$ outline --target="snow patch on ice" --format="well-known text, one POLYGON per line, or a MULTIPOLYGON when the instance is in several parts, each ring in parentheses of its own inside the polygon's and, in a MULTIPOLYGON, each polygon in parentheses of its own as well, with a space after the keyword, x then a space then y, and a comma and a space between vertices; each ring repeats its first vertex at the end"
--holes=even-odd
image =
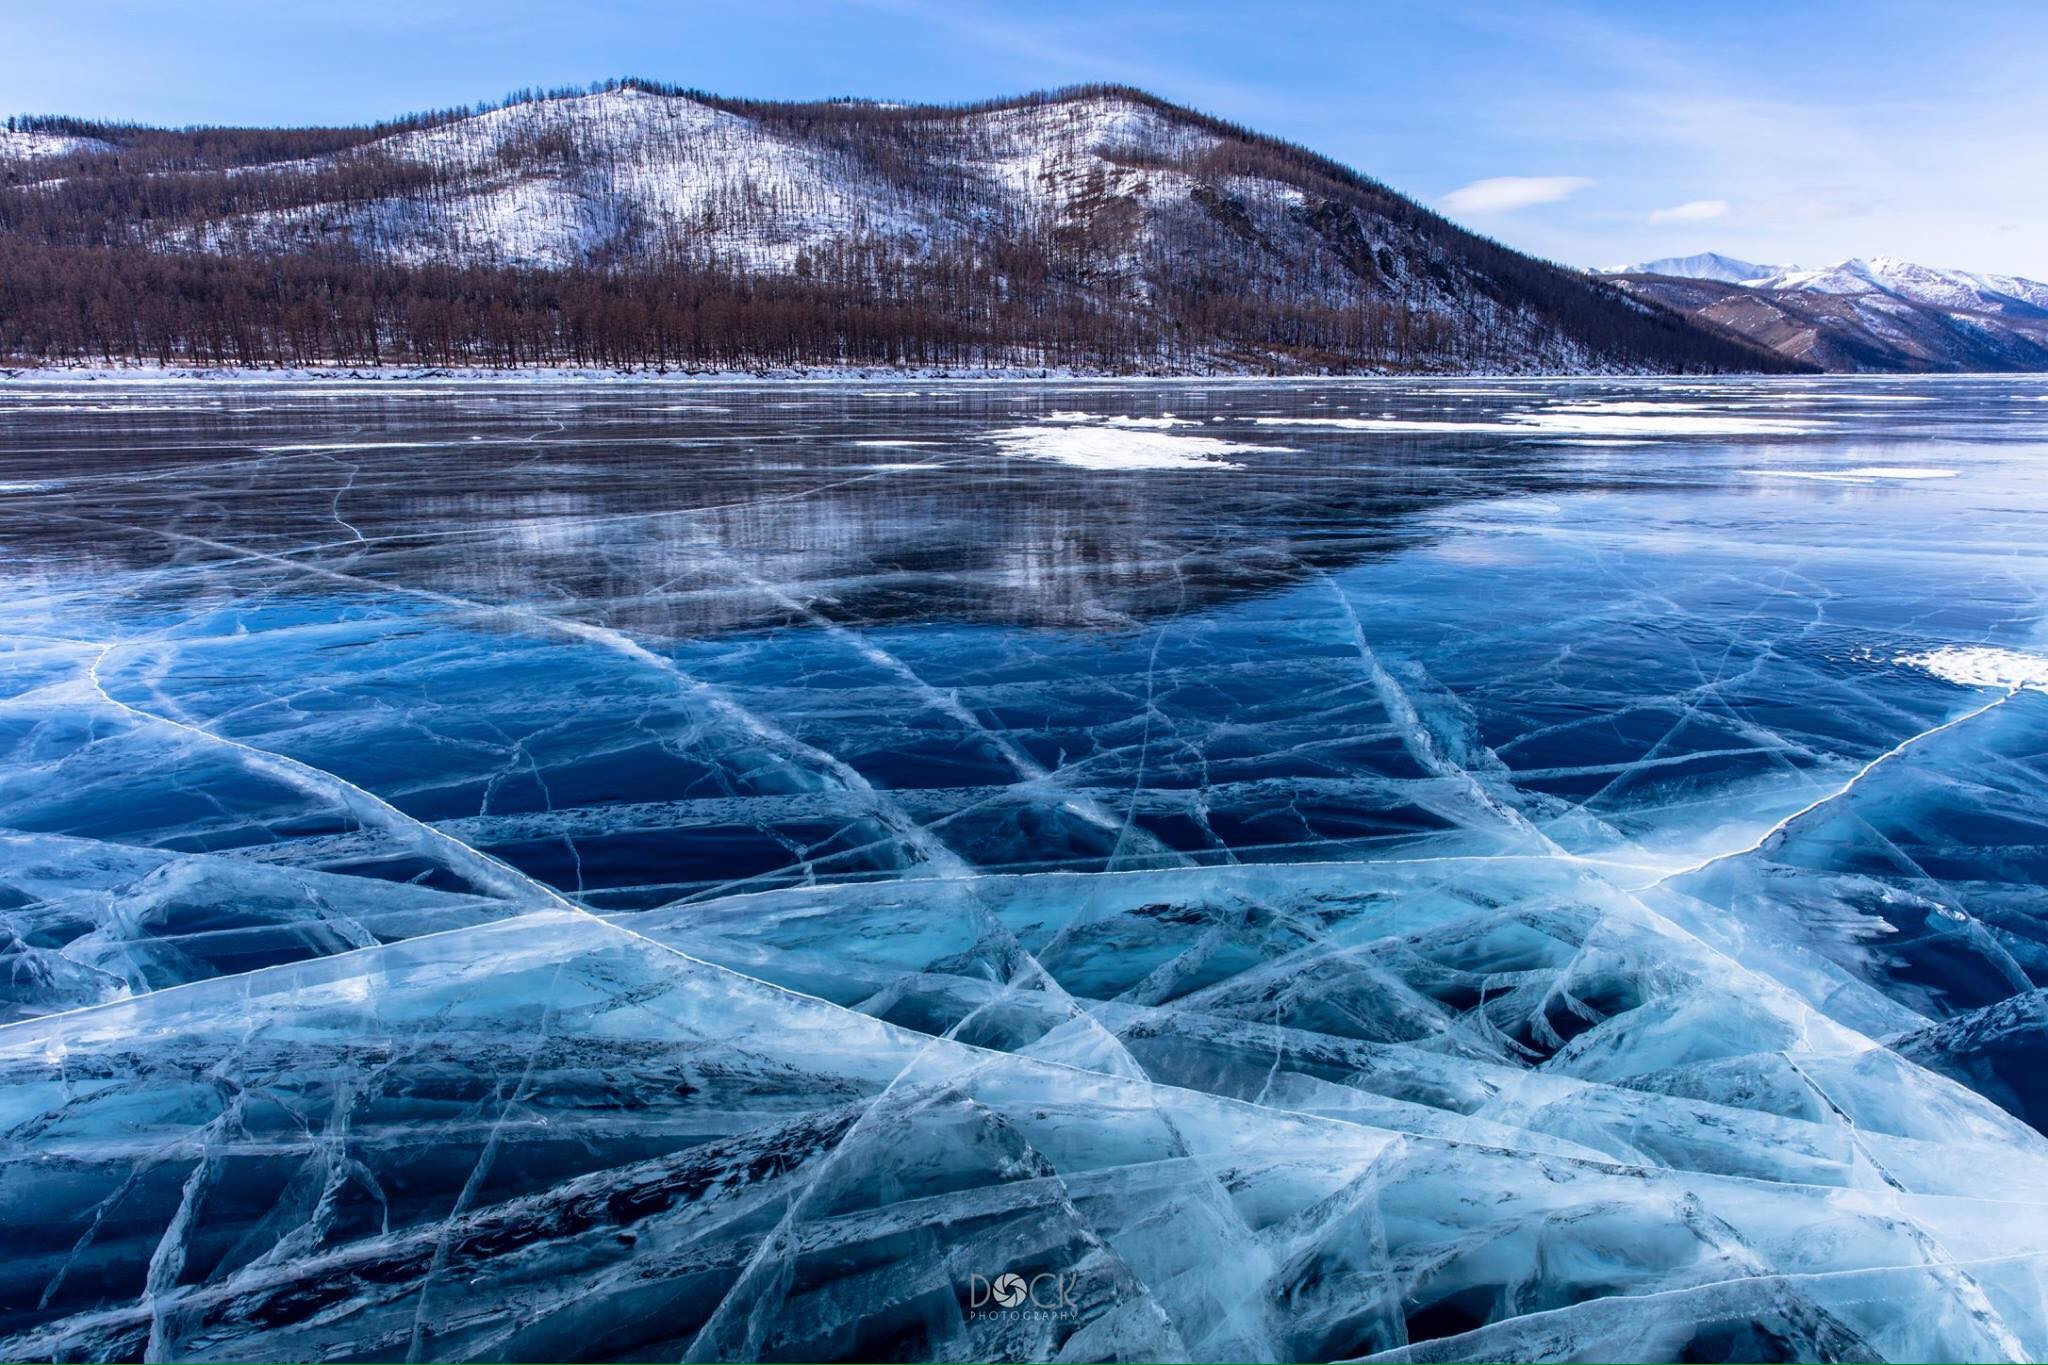
POLYGON ((1507 424, 1499 422, 1469 422, 1433 419, 1370 418, 1333 417, 1304 418, 1278 417, 1260 417, 1253 419, 1255 426, 1342 430, 1365 430, 1396 433, 1503 431, 1511 429, 1507 424))
POLYGON ((1677 403, 1665 401, 1623 400, 1589 400, 1556 404, 1547 410, 1552 413, 1639 415, 1715 412, 1726 406, 1725 402, 1713 403, 1677 403))
POLYGON ((1800 435, 1819 429, 1813 422, 1782 419, 1676 413, 1599 412, 1563 408, 1507 414, 1500 419, 1471 421, 1393 418, 1297 418, 1255 417, 1256 425, 1408 433, 1440 432, 1612 437, 1771 435, 1800 435))
POLYGON ((1510 424, 1532 426, 1549 433, 1605 436, 1803 434, 1817 429, 1811 422, 1771 418, 1757 418, 1720 415, 1599 413, 1553 411, 1512 415, 1510 424))
POLYGON ((1240 469, 1241 465, 1222 458, 1229 455, 1281 451, 1285 448, 1229 441, 1213 437, 1173 435, 1151 431, 1072 425, 1068 426, 1026 426, 995 431, 995 442, 1007 454, 1052 461, 1093 470, 1181 469, 1240 469))
POLYGON ((1956 477, 1958 470, 1944 468, 1909 466, 1859 466, 1840 470, 1752 470, 1747 472, 1759 477, 1790 478, 1834 482, 1864 483, 1882 480, 1924 480, 1956 477))
POLYGON ((1043 420, 1063 424, 1095 424, 1124 429, 1162 429, 1199 426, 1199 422, 1166 414, 1150 417, 1108 416, 1080 411, 1059 410, 1046 414, 1043 420))
POLYGON ((2048 657, 1988 646, 1949 646, 1926 652, 1897 654, 1893 663, 1921 669, 1949 682, 1969 687, 1997 687, 2016 692, 2023 689, 2048 692, 2048 657))

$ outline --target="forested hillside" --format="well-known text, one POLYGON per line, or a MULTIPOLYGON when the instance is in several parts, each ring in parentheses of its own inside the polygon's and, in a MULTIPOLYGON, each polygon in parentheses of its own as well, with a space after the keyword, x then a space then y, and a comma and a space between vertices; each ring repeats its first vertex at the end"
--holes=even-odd
POLYGON ((165 130, 42 116, 12 119, 0 143, 0 356, 27 363, 154 361, 246 366, 392 363, 737 368, 835 365, 1058 366, 1117 372, 1563 370, 1725 371, 1799 366, 1602 282, 1508 250, 1325 158, 1123 88, 1090 87, 969 106, 743 102, 634 81, 346 128, 165 130))

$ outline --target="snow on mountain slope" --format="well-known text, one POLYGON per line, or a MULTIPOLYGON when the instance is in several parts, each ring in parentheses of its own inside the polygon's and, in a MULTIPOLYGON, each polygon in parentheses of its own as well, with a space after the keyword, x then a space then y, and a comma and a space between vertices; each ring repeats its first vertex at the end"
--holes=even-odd
POLYGON ((914 231, 909 196, 855 180, 815 151, 768 134, 750 121, 684 97, 664 97, 628 88, 578 98, 516 104, 439 127, 400 134, 336 156, 290 165, 313 173, 336 162, 381 159, 430 171, 446 189, 426 198, 403 192, 355 205, 320 203, 243 215, 201 228, 195 241, 213 249, 286 249, 312 238, 345 238, 377 255, 403 261, 479 261, 545 267, 564 266, 643 239, 672 242, 715 237, 718 252, 750 268, 788 270, 802 248, 859 232, 892 236, 914 231))
POLYGON ((1884 292, 1940 310, 1995 313, 2029 312, 2048 316, 2048 285, 2018 278, 1928 267, 1889 256, 1850 259, 1827 267, 1811 270, 1789 268, 1766 277, 1744 281, 1755 287, 1850 295, 1884 292))
POLYGON ((76 154, 112 151, 111 145, 98 139, 47 132, 0 128, 0 161, 34 161, 76 154))
MULTIPOLYGON (((747 270, 787 272, 803 252, 858 238, 921 251, 1038 215, 1060 220, 1093 199, 1132 194, 1153 211, 1165 211, 1190 194, 1191 178, 1164 168, 1135 169, 1139 159, 1199 157, 1219 140, 1175 124, 1153 108, 1114 98, 996 109, 970 117, 935 117, 917 130, 926 147, 919 161, 944 160, 951 182, 939 198, 898 168, 877 168, 860 147, 805 138, 689 97, 627 87, 589 95, 516 104, 435 128, 403 133, 333 157, 291 163, 286 169, 312 173, 341 162, 382 159, 432 172, 439 192, 424 201, 408 192, 354 205, 322 203, 258 212, 207 225, 193 240, 211 249, 282 249, 316 238, 344 237, 380 255, 409 262, 486 260, 545 268, 571 264, 607 251, 664 250, 711 257, 747 270)), ((1247 187, 1284 205, 1302 198, 1292 187, 1263 182, 1247 187)))

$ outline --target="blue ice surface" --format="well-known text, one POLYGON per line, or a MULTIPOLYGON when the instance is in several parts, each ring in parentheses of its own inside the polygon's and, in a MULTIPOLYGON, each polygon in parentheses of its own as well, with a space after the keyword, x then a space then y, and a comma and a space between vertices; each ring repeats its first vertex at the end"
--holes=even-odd
POLYGON ((903 385, 137 384, 39 381, 0 399, 0 1359, 2030 1359, 2048 1354, 2048 617, 2048 382, 2008 378, 903 385), (989 1288, 1009 1272, 1034 1290, 1014 1307, 989 1288))

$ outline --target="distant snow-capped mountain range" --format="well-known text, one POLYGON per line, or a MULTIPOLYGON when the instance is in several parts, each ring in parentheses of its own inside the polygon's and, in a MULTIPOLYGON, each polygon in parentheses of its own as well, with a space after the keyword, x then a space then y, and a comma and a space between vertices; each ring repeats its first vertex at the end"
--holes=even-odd
POLYGON ((1910 371, 2031 370, 2048 368, 2048 284, 2019 277, 1930 267, 1887 255, 1854 258, 1818 268, 1757 263, 1708 252, 1643 262, 1601 272, 1626 289, 1788 355, 1834 370, 1910 371))

